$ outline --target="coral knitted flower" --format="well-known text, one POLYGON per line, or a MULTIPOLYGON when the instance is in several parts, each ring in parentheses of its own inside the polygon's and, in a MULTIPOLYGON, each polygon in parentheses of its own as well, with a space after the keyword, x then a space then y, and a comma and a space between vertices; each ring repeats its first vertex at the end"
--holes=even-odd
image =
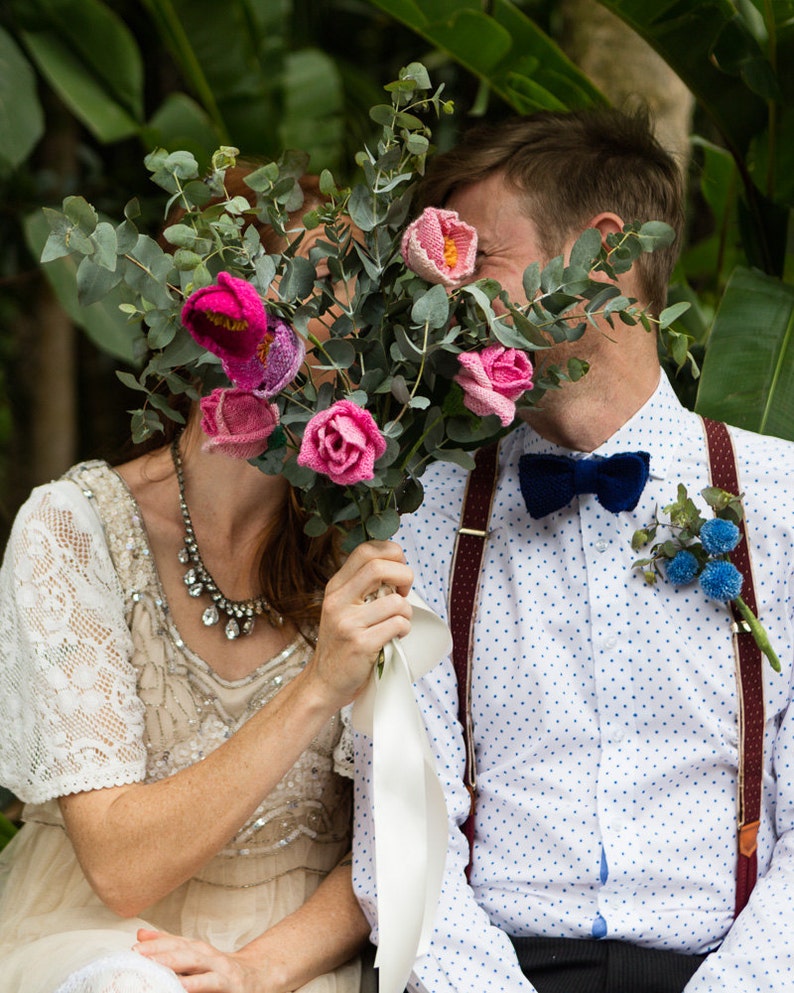
POLYGON ((498 416, 503 426, 509 425, 515 417, 515 401, 533 386, 533 367, 526 353, 517 349, 507 348, 498 344, 488 346, 480 352, 462 353, 457 357, 462 370, 453 378, 464 390, 464 405, 476 415, 485 416, 493 414, 498 416))
POLYGON ((712 599, 722 602, 726 602, 734 599, 740 595, 743 583, 742 573, 731 562, 724 560, 712 560, 705 565, 700 576, 700 585, 706 595, 712 599))
POLYGON ((386 443, 370 412, 347 400, 340 400, 327 409, 316 414, 307 423, 297 459, 298 464, 328 476, 337 485, 351 485, 374 478, 374 463, 386 450, 386 443))
POLYGON ((401 251, 407 267, 430 283, 436 284, 440 283, 450 287, 458 285, 474 273, 477 250, 477 234, 475 229, 461 220, 456 211, 429 207, 405 229, 401 244, 401 251))
POLYGON ((286 322, 271 316, 267 330, 249 359, 240 359, 230 356, 223 359, 223 368, 230 380, 242 389, 259 391, 272 398, 288 385, 295 377, 305 358, 305 346, 303 341, 286 322))
POLYGON ((219 388, 201 399, 200 404, 202 414, 201 429, 208 438, 202 447, 208 451, 216 451, 233 458, 247 460, 262 454, 267 447, 267 441, 279 422, 278 408, 268 400, 264 393, 235 388, 227 389, 219 388))
POLYGON ((268 319, 261 297, 251 284, 226 272, 220 272, 216 284, 198 289, 189 296, 182 309, 181 321, 197 343, 223 360, 232 359, 246 361, 251 358, 268 330, 268 319))

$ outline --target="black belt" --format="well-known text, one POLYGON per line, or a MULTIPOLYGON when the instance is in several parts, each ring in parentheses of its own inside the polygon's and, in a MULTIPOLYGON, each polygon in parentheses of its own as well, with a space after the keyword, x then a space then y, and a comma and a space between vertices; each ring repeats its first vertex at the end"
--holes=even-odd
POLYGON ((672 951, 646 948, 611 939, 577 939, 510 936, 522 970, 539 993, 681 993, 691 977, 707 956, 682 954, 672 951))

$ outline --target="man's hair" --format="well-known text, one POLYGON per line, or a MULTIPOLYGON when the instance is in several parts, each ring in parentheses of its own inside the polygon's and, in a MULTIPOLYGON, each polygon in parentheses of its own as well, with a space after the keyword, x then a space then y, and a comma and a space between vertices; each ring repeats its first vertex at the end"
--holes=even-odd
POLYGON ((550 258, 561 253, 565 238, 582 230, 591 218, 604 211, 614 212, 626 223, 656 220, 668 223, 677 232, 673 246, 642 255, 636 264, 644 294, 652 310, 657 313, 665 306, 667 284, 674 265, 683 228, 683 182, 677 163, 653 136, 646 112, 628 114, 607 107, 562 113, 544 112, 471 128, 456 147, 432 158, 419 190, 420 206, 443 206, 453 192, 498 172, 525 198, 525 213, 535 223, 541 246, 550 258))

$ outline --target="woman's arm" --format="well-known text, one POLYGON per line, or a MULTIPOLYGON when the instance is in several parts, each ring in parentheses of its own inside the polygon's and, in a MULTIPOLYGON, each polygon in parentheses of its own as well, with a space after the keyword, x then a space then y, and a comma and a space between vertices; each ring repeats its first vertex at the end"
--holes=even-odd
POLYGON ((225 954, 202 942, 193 941, 155 931, 141 930, 134 950, 174 970, 188 993, 287 993, 302 986, 317 976, 330 972, 353 957, 364 945, 369 929, 352 891, 350 859, 346 859, 335 868, 303 906, 235 953, 225 954))
POLYGON ((359 546, 327 586, 316 649, 308 666, 221 746, 193 766, 155 783, 129 785, 74 794, 59 800, 68 832, 85 874, 102 900, 121 916, 133 916, 176 888, 226 845, 303 752, 330 717, 351 700, 369 676, 379 649, 391 639, 408 633, 411 609, 405 598, 412 578, 398 546, 387 541, 359 546), (398 591, 380 599, 366 599, 384 583, 398 591))

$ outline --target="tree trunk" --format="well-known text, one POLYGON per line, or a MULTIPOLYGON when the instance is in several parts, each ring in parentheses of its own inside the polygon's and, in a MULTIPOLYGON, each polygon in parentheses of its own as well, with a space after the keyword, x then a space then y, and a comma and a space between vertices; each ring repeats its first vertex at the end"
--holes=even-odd
POLYGON ((617 17, 594 0, 560 0, 559 7, 561 18, 561 45, 568 55, 593 81, 616 107, 628 110, 639 105, 647 106, 653 118, 658 139, 676 158, 685 172, 689 157, 689 142, 694 101, 688 89, 657 53, 629 27, 617 17))

